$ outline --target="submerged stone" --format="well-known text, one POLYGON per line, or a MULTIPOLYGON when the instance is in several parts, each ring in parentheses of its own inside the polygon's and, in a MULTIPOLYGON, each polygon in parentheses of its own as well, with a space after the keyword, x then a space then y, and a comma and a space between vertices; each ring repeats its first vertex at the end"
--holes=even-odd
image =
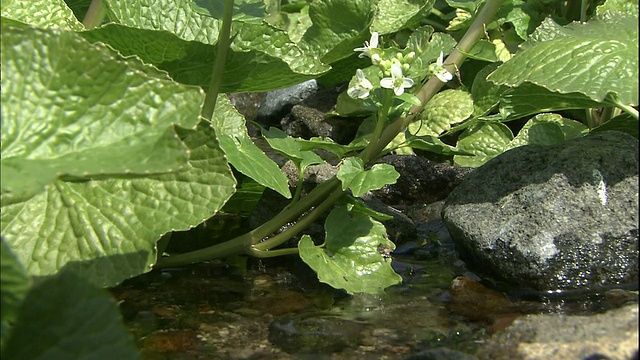
POLYGON ((321 354, 334 352, 359 343, 361 335, 362 325, 351 321, 334 318, 322 317, 288 316, 284 316, 275 319, 269 326, 269 342, 286 352, 294 354, 321 354))
POLYGON ((504 152, 475 171, 447 197, 443 211, 443 218, 456 243, 462 259, 477 272, 520 286, 544 291, 566 289, 598 289, 604 287, 633 284, 637 287, 638 273, 638 140, 621 132, 606 132, 550 146, 527 145, 504 152))

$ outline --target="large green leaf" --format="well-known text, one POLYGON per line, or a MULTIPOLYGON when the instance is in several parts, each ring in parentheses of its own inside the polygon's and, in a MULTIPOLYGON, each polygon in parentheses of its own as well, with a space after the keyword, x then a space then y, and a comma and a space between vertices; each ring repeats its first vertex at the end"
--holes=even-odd
POLYGON ((387 34, 392 33, 404 28, 412 28, 418 25, 429 13, 435 4, 435 0, 418 1, 410 0, 380 0, 375 8, 377 8, 373 22, 371 26, 372 31, 376 31, 381 34, 387 34))
POLYGON ((219 95, 215 112, 213 116, 213 124, 221 147, 227 156, 229 162, 239 171, 245 175, 253 179, 263 186, 271 188, 287 198, 291 197, 289 186, 288 179, 275 162, 266 155, 252 140, 249 136, 246 127, 244 117, 240 114, 236 110, 225 95, 219 95))
MULTIPOLYGON (((124 55, 135 55, 169 73, 174 80, 186 84, 209 87, 213 65, 217 55, 216 46, 220 21, 208 16, 197 13, 191 6, 191 0, 168 1, 142 0, 119 1, 111 0, 105 2, 113 24, 89 31, 82 32, 82 36, 93 42, 103 42, 109 44, 124 55)), ((265 23, 234 22, 232 29, 232 42, 228 56, 221 86, 221 92, 265 91, 293 85, 317 76, 328 71, 329 67, 321 62, 318 54, 305 51, 292 42, 286 32, 265 23)))
POLYGON ((15 322, 22 302, 31 285, 31 281, 21 263, 2 237, 1 242, 1 248, 0 259, 1 269, 0 273, 1 277, 0 283, 1 303, 0 309, 1 313, 0 319, 2 328, 0 334, 0 348, 4 347, 10 331, 10 324, 15 322))
POLYGON ((597 102, 580 93, 562 93, 550 91, 543 87, 528 83, 524 83, 519 86, 514 88, 510 88, 501 93, 500 108, 500 113, 504 116, 504 120, 508 121, 543 112, 556 111, 572 109, 584 109, 600 107, 604 106, 605 104, 597 102))
MULTIPOLYGON (((264 1, 260 0, 235 0, 233 3, 232 19, 236 21, 256 23, 261 23, 266 14, 266 7, 264 1)), ((223 20, 225 2, 223 1, 199 0, 193 0, 191 4, 192 8, 197 12, 201 14, 207 15, 219 20, 223 20)))
POLYGON ((369 27, 373 19, 375 0, 325 0, 311 2, 309 10, 309 16, 313 24, 306 32, 299 43, 300 46, 321 57, 322 61, 329 64, 354 54, 354 49, 361 46, 370 37, 369 27))
POLYGON ((77 19, 71 9, 67 6, 63 0, 14 0, 10 1, 3 1, 1 15, 4 17, 37 27, 44 28, 58 28, 72 30, 81 30, 85 28, 77 19))
POLYGON ((69 271, 64 271, 60 274, 46 279, 27 293, 11 335, 3 351, 3 358, 28 360, 35 359, 139 359, 140 355, 131 335, 123 324, 117 304, 107 291, 93 286, 84 279, 69 271))
POLYGON ((121 59, 114 51, 103 45, 92 45, 72 32, 2 26, 2 168, 2 189, 5 202, 9 194, 18 198, 26 198, 43 190, 45 186, 60 178, 86 178, 116 174, 149 174, 176 171, 187 165, 188 150, 174 132, 174 124, 192 128, 197 123, 203 96, 202 91, 196 88, 182 86, 168 79, 166 75, 133 59, 121 59))
POLYGON ((368 215, 355 211, 348 211, 345 205, 332 210, 325 223, 326 235, 326 243, 324 247, 315 246, 309 235, 304 235, 299 244, 299 250, 302 260, 317 272, 319 280, 330 285, 335 288, 343 289, 349 293, 380 293, 387 287, 400 283, 403 279, 391 268, 391 263, 383 254, 395 249, 395 245, 386 238, 386 230, 382 224, 372 219, 368 215))
POLYGON ((354 196, 361 196, 371 190, 376 190, 381 188, 386 185, 395 183, 400 175, 391 164, 375 164, 369 170, 365 170, 363 160, 358 157, 348 157, 342 161, 336 176, 341 181, 343 190, 350 189, 354 196))
POLYGON ((595 18, 586 23, 572 23, 562 28, 550 19, 545 20, 516 55, 497 69, 488 79, 497 83, 514 87, 529 82, 559 93, 581 93, 595 101, 603 102, 609 93, 616 95, 625 104, 638 105, 638 17, 621 13, 609 14, 609 18, 595 18))
POLYGON ((149 176, 117 176, 81 182, 58 181, 46 187, 45 191, 26 200, 6 205, 3 198, 1 217, 2 234, 31 275, 48 275, 57 273, 65 264, 74 263, 70 267, 100 286, 112 286, 125 279, 150 270, 156 258, 155 243, 163 234, 173 230, 187 230, 213 215, 219 210, 234 191, 235 182, 223 153, 218 147, 213 129, 206 127, 198 131, 182 130, 180 134, 190 151, 188 167, 178 172, 149 176))

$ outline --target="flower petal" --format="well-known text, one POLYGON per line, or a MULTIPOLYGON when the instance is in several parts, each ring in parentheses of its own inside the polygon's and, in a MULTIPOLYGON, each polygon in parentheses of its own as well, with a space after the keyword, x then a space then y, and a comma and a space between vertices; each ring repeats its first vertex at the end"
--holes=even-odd
POLYGON ((382 78, 380 81, 380 86, 384 88, 391 89, 394 87, 394 82, 393 78, 388 77, 386 78, 382 78))

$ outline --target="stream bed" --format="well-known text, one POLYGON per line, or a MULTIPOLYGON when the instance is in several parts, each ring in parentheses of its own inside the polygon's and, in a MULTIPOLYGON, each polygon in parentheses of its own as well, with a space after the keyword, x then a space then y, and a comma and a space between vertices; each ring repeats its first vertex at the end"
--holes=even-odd
POLYGON ((410 211, 418 226, 418 239, 399 245, 389 260, 404 280, 402 284, 388 288, 384 294, 350 296, 319 282, 312 271, 295 256, 263 260, 239 258, 226 262, 216 261, 201 263, 188 267, 155 271, 130 280, 113 289, 126 323, 134 335, 145 359, 428 359, 471 359, 492 334, 507 327, 517 318, 527 314, 547 314, 554 313, 588 315, 603 312, 629 302, 637 302, 637 292, 622 292, 622 300, 612 292, 572 295, 564 294, 537 294, 516 289, 500 288, 511 295, 491 289, 499 284, 479 280, 456 256, 455 248, 442 222, 422 216, 435 211, 410 211), (429 357, 422 356, 428 349, 429 357))

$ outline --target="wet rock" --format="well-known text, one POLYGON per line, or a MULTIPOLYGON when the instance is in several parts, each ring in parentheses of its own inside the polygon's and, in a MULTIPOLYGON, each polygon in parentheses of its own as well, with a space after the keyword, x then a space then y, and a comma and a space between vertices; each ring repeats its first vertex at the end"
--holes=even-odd
POLYGON ((475 354, 480 359, 503 360, 520 359, 524 360, 545 359, 617 359, 622 360, 637 359, 638 349, 638 305, 634 304, 601 314, 588 316, 570 316, 557 314, 531 315, 520 318, 504 331, 497 333, 475 354))
POLYGON ((520 286, 538 290, 575 289, 595 289, 633 283, 637 289, 638 272, 638 140, 628 135, 617 132, 605 132, 551 146, 528 145, 507 151, 476 170, 450 194, 445 203, 443 218, 456 243, 462 259, 477 272, 520 286))
POLYGON ((476 360, 477 358, 471 355, 467 354, 454 350, 446 348, 436 348, 423 351, 417 354, 412 355, 406 358, 406 360, 476 360))
POLYGON ((454 279, 450 289, 450 301, 447 305, 447 309, 452 313, 458 315, 463 316, 473 321, 481 322, 490 325, 492 331, 498 330, 510 325, 513 320, 521 315, 518 311, 516 305, 509 300, 507 296, 484 286, 475 280, 464 276, 454 279))
POLYGON ((429 204, 446 198, 449 194, 472 170, 468 168, 464 168, 441 163, 436 163, 422 157, 411 155, 386 155, 377 162, 392 165, 400 175, 396 183, 388 185, 379 190, 374 191, 375 195, 385 203, 393 205, 403 204, 407 205, 414 204, 429 204))
POLYGON ((316 136, 325 137, 329 137, 339 144, 349 144, 354 138, 361 121, 356 119, 335 117, 325 118, 326 112, 307 105, 294 105, 289 114, 282 119, 281 124, 283 131, 294 137, 299 137, 308 139, 316 136))
POLYGON ((281 119, 290 111, 293 106, 301 103, 306 99, 317 93, 318 89, 318 85, 315 80, 310 80, 288 88, 268 92, 259 107, 257 113, 256 120, 261 123, 267 125, 275 125, 279 124, 281 119))
POLYGON ((270 343, 289 353, 302 354, 318 354, 336 352, 360 342, 362 325, 351 321, 334 318, 316 317, 306 317, 284 316, 275 319, 269 326, 269 339, 270 343))

